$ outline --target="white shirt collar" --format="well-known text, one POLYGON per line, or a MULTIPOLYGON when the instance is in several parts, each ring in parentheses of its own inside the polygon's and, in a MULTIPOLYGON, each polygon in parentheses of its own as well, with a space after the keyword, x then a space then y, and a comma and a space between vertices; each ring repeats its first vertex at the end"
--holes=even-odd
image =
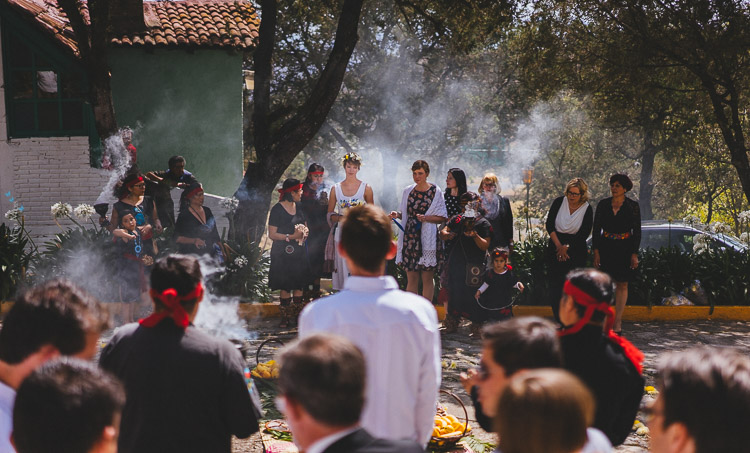
POLYGON ((353 275, 348 277, 343 288, 346 290, 367 292, 399 289, 397 281, 391 276, 366 277, 362 276, 355 276, 353 275))
POLYGON ((355 427, 334 433, 319 440, 312 444, 309 448, 305 450, 305 453, 321 453, 325 451, 328 447, 334 444, 334 443, 361 428, 359 426, 355 426, 355 427))

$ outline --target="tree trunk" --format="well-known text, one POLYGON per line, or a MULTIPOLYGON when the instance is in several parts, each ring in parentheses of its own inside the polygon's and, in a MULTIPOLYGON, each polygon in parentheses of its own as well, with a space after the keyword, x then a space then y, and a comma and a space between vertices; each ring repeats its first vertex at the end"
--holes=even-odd
POLYGON ((651 131, 646 131, 644 134, 642 160, 641 164, 640 187, 640 196, 639 201, 642 220, 649 220, 653 219, 653 209, 652 205, 654 185, 653 180, 653 172, 655 157, 659 149, 653 144, 653 135, 651 131))
POLYGON ((278 4, 276 0, 261 0, 261 22, 259 32, 259 43, 254 57, 255 85, 254 96, 253 129, 256 160, 250 161, 242 181, 235 195, 241 201, 234 218, 235 231, 230 231, 231 235, 257 242, 263 234, 274 187, 292 161, 316 135, 325 121, 339 93, 348 64, 358 39, 357 32, 364 0, 345 0, 339 20, 334 43, 326 65, 310 95, 294 116, 278 127, 271 123, 271 87, 273 52, 275 39, 278 4))

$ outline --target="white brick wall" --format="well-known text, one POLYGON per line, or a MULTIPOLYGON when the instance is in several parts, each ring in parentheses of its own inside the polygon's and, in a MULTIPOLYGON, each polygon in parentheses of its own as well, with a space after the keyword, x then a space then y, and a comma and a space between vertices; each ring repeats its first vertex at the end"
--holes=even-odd
MULTIPOLYGON (((51 215, 50 206, 59 201, 70 203, 74 207, 81 203, 94 204, 111 173, 105 170, 91 168, 89 162, 89 146, 87 137, 53 137, 44 138, 16 139, 0 143, 0 154, 3 166, 10 164, 12 171, 12 184, 8 189, 17 202, 23 205, 26 225, 35 241, 45 241, 61 231, 51 215)), ((2 205, 7 210, 11 207, 3 192, 2 205)), ((59 221, 63 227, 72 226, 72 221, 59 221)))

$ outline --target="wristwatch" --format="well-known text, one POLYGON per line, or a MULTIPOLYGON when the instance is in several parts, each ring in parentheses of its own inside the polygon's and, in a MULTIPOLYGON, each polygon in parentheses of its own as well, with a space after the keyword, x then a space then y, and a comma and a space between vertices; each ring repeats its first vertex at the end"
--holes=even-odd
POLYGON ((286 239, 285 237, 286 242, 289 242, 289 234, 286 234, 286 239))

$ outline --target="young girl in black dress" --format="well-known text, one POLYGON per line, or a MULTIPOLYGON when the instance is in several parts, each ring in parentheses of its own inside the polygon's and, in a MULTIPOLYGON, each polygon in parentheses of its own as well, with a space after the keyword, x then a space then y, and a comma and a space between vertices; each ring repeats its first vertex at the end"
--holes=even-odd
POLYGON ((144 268, 153 265, 153 257, 149 255, 141 233, 138 229, 135 213, 129 210, 120 210, 119 223, 118 228, 113 231, 114 239, 119 257, 116 268, 116 277, 119 299, 122 303, 121 315, 124 322, 134 322, 134 306, 140 299, 142 294, 146 289, 144 268))
POLYGON ((491 321, 499 321, 512 317, 512 289, 524 290, 524 286, 513 273, 511 268, 508 264, 508 253, 506 249, 497 246, 491 253, 493 268, 485 273, 483 285, 476 291, 475 297, 480 308, 477 312, 478 318, 476 323, 485 323, 491 321))

